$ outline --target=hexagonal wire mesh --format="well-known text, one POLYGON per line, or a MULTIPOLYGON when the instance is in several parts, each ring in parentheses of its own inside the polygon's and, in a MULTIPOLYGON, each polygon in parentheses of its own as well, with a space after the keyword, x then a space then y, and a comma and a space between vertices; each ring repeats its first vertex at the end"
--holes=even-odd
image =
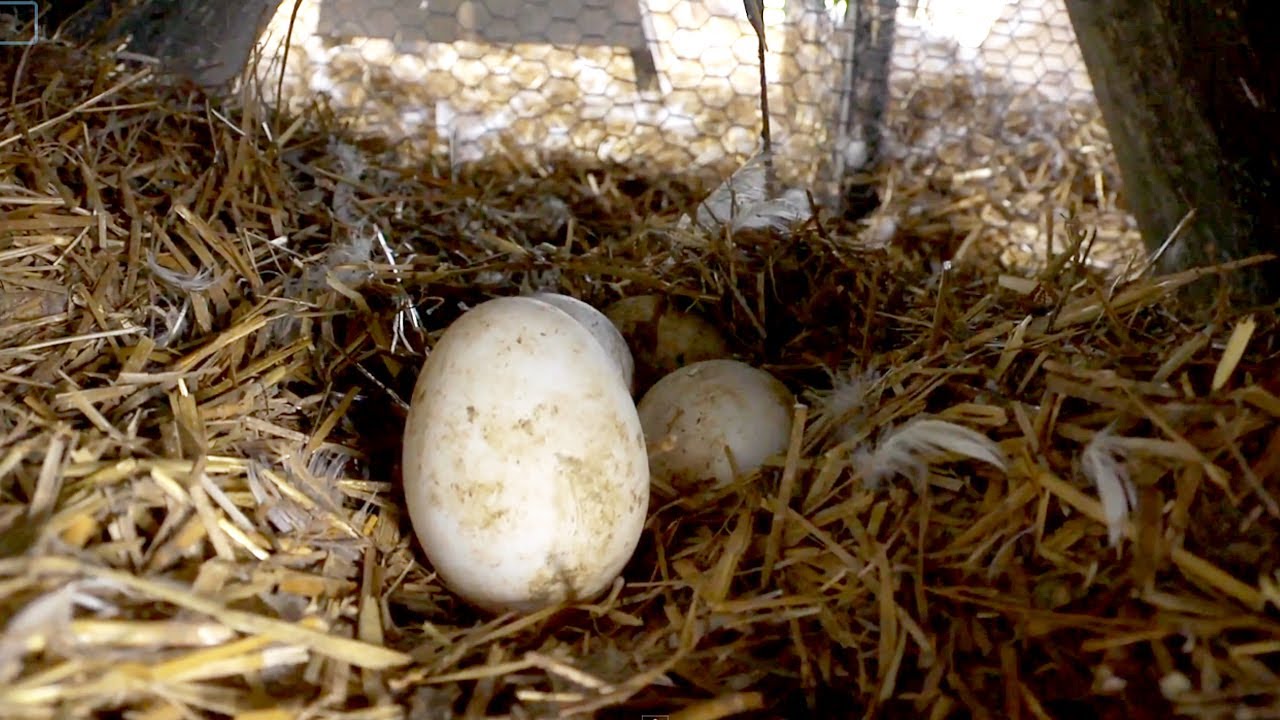
MULTIPOLYGON (((283 37, 291 38, 283 85, 287 101, 302 104, 319 95, 361 130, 399 141, 410 153, 446 154, 451 162, 474 161, 494 152, 565 153, 587 161, 638 163, 721 178, 760 148, 758 40, 738 0, 285 0, 267 31, 263 85, 274 88, 283 37)), ((872 165, 892 167, 889 195, 897 187, 897 221, 928 227, 940 213, 922 210, 928 197, 935 208, 969 209, 968 219, 947 220, 945 234, 971 241, 993 238, 1013 250, 1015 263, 1043 253, 1046 214, 1068 209, 1100 229, 1100 240, 1114 250, 1093 259, 1111 265, 1138 246, 1133 220, 1115 205, 1118 178, 1063 0, 822 0, 765 0, 771 128, 781 180, 811 188, 829 206, 848 196, 848 180, 872 165)))

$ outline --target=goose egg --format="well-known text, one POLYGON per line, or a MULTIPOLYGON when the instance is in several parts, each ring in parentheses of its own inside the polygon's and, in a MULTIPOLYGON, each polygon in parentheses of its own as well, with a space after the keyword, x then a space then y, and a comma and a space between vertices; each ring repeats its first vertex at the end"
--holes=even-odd
POLYGON ((550 304, 567 313, 589 330, 618 366, 629 389, 634 390, 634 361, 630 349, 618 328, 601 312, 589 304, 571 296, 548 292, 539 292, 528 297, 550 304))
POLYGON ((639 416, 652 450, 650 465, 653 479, 675 490, 694 489, 705 482, 719 488, 755 471, 771 456, 785 451, 789 444, 795 397, 783 384, 767 372, 736 360, 718 359, 693 363, 664 376, 647 391, 638 405, 639 416))
POLYGON ((611 356, 584 325, 553 305, 524 296, 490 300, 461 315, 439 338, 417 380, 404 433, 403 462, 404 489, 411 523, 428 559, 446 587, 474 605, 493 611, 531 611, 562 602, 586 601, 602 592, 617 578, 638 544, 649 503, 649 470, 643 431, 631 394, 611 356))

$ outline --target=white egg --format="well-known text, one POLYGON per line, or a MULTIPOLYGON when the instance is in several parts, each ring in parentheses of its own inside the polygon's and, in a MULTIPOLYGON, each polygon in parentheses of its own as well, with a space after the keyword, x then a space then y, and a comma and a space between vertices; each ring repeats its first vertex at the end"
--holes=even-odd
POLYGON ((652 477, 677 491, 723 486, 758 469, 766 459, 788 449, 795 398, 783 384, 767 372, 735 360, 717 359, 693 363, 664 376, 640 400, 638 412, 651 449, 650 466, 652 477))
POLYGON ((528 296, 552 305, 567 313, 589 330, 618 366, 629 389, 634 390, 634 359, 626 341, 616 326, 601 312, 589 304, 573 297, 557 293, 541 292, 528 296))
POLYGON ((472 604, 492 611, 531 611, 564 601, 586 601, 604 591, 618 576, 636 548, 645 522, 649 499, 649 473, 645 442, 635 405, 613 359, 582 324, 552 305, 523 296, 490 300, 465 313, 448 328, 435 345, 416 383, 404 435, 403 469, 405 493, 411 522, 429 561, 447 587, 472 604))

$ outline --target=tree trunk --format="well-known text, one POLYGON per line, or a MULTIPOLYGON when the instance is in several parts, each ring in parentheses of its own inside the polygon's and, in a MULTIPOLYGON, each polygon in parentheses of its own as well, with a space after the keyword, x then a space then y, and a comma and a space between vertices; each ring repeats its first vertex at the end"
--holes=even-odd
POLYGON ((75 3, 64 0, 59 9, 64 14, 69 7, 78 6, 77 12, 63 25, 63 31, 75 38, 100 42, 116 42, 129 37, 131 51, 158 57, 165 70, 185 77, 205 87, 221 86, 240 76, 260 35, 282 0, 81 0, 75 3))
MULTIPOLYGON (((1161 255, 1156 269, 1170 271, 1280 251, 1280 145, 1280 43, 1269 37, 1274 27, 1275 0, 1065 0, 1107 127, 1114 143, 1124 183, 1124 195, 1150 250, 1158 250, 1190 210, 1194 218, 1161 255)), ((1280 269, 1274 261, 1226 277, 1235 301, 1269 304, 1280 296, 1280 269)), ((1201 286, 1192 297, 1208 301, 1213 286, 1201 286)))

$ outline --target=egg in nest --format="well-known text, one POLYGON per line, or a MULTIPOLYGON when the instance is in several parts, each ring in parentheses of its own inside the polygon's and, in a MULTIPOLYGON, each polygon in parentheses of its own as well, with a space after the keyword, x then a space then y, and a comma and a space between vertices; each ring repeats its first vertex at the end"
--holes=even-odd
POLYGON ((627 380, 615 357, 585 325, 554 305, 526 296, 490 300, 464 313, 439 337, 417 380, 404 433, 403 480, 410 521, 428 559, 444 584, 467 602, 491 611, 532 611, 558 603, 590 600, 609 587, 633 554, 643 529, 649 502, 649 468, 643 431, 627 380))

